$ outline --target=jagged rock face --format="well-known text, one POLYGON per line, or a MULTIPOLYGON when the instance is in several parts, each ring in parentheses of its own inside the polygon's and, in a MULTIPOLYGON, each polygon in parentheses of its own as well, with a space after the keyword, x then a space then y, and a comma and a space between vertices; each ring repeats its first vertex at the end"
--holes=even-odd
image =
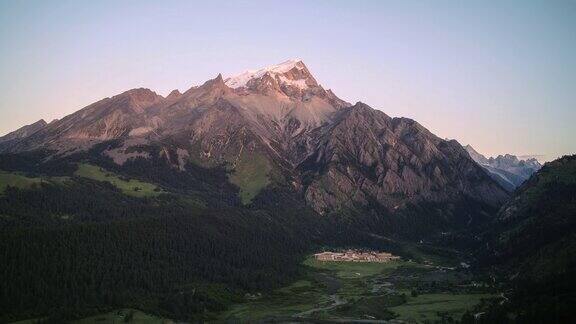
POLYGON ((103 99, 59 120, 53 122, 23 140, 12 147, 5 149, 11 151, 21 151, 42 148, 54 149, 61 152, 80 148, 84 149, 96 143, 129 135, 131 131, 140 129, 151 128, 159 121, 153 118, 147 118, 145 113, 148 108, 162 102, 162 97, 147 89, 134 89, 113 97, 103 99))
POLYGON ((415 203, 421 201, 446 201, 462 194, 478 198, 492 204, 497 204, 507 197, 505 192, 497 185, 489 180, 479 167, 470 159, 462 147, 456 141, 446 141, 437 137, 413 120, 402 118, 392 118, 359 102, 353 107, 343 109, 338 115, 333 123, 316 130, 311 143, 312 153, 298 166, 307 176, 304 185, 306 198, 316 211, 324 213, 357 205, 364 206, 375 203, 392 210, 404 207, 408 203, 415 203))
POLYGON ((170 101, 174 100, 178 100, 182 95, 179 90, 176 89, 172 91, 171 92, 166 98, 166 100, 170 101))
POLYGON ((256 135, 249 122, 246 121, 237 107, 224 100, 216 101, 209 109, 203 110, 200 114, 187 125, 184 132, 177 133, 173 138, 179 138, 185 140, 179 142, 191 156, 199 163, 205 166, 209 166, 224 165, 233 169, 244 149, 252 152, 255 150, 264 150, 265 145, 262 142, 260 138, 256 135))
POLYGON ((329 119, 334 112, 341 108, 351 105, 340 99, 329 90, 325 90, 315 79, 301 60, 289 60, 280 64, 254 71, 247 71, 225 79, 224 83, 234 90, 234 96, 228 99, 242 107, 247 112, 257 119, 280 138, 293 137, 303 132, 308 131, 321 125, 329 119), (273 122, 267 125, 267 120, 273 122))
POLYGON ((495 168, 502 169, 515 174, 525 179, 529 178, 533 173, 539 170, 542 166, 537 160, 533 158, 525 160, 519 160, 516 156, 508 154, 500 155, 495 158, 491 157, 488 161, 490 165, 494 166, 495 168))
POLYGON ((225 81, 226 85, 234 89, 240 89, 253 91, 263 93, 269 93, 275 91, 281 92, 290 97, 297 98, 302 98, 303 94, 310 92, 320 92, 321 88, 302 61, 298 60, 289 60, 282 63, 258 70, 250 70, 228 78, 225 81))
POLYGON ((530 176, 540 169, 541 165, 537 160, 533 158, 525 160, 519 160, 516 156, 508 154, 504 155, 500 155, 495 158, 493 157, 488 158, 477 152, 472 146, 468 145, 465 148, 471 158, 485 169, 492 178, 508 191, 513 191, 523 183, 530 178, 530 176))
POLYGON ((483 155, 475 150, 471 145, 466 145, 465 148, 466 150, 469 154, 472 159, 481 165, 484 165, 489 163, 488 159, 483 155))
POLYGON ((183 93, 176 90, 165 98, 147 89, 135 89, 97 102, 42 128, 15 144, 0 149, 13 152, 43 148, 53 149, 61 153, 89 148, 96 143, 112 139, 121 139, 122 145, 104 153, 120 165, 134 157, 150 157, 150 153, 136 153, 130 147, 150 145, 160 147, 159 154, 177 169, 183 170, 188 162, 210 167, 223 166, 232 172, 245 170, 244 174, 237 175, 238 183, 246 183, 246 178, 263 171, 267 180, 261 177, 259 183, 266 185, 270 179, 269 174, 274 173, 277 180, 293 186, 317 212, 324 214, 347 208, 369 208, 375 205, 393 212, 420 201, 445 202, 465 195, 489 204, 496 204, 506 197, 506 193, 482 171, 457 142, 441 140, 413 120, 402 118, 392 118, 361 103, 352 106, 321 87, 301 61, 291 60, 278 65, 225 78, 220 75, 198 87, 193 87, 183 93), (259 169, 249 168, 254 161, 260 165, 259 169))
POLYGON ((6 145, 14 144, 20 140, 26 138, 30 136, 34 133, 47 126, 48 124, 42 119, 30 125, 26 125, 12 132, 0 137, 0 149, 3 144, 6 145))

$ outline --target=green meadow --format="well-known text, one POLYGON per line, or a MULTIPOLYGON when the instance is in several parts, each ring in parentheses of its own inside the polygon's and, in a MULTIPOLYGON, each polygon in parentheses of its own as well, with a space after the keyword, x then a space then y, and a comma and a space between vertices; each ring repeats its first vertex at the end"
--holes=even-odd
POLYGON ((31 177, 20 173, 14 172, 8 172, 0 170, 0 194, 4 193, 4 192, 8 186, 14 187, 22 189, 29 189, 39 185, 42 183, 61 184, 70 179, 67 177, 31 177))
POLYGON ((242 204, 249 204, 256 195, 265 187, 269 184, 269 173, 272 168, 269 161, 262 155, 256 153, 252 154, 244 152, 230 176, 230 181, 241 189, 239 193, 242 204))
POLYGON ((446 275, 445 270, 438 267, 402 260, 385 263, 335 262, 320 262, 309 256, 303 263, 305 267, 305 275, 298 281, 267 294, 247 297, 245 302, 234 305, 220 316, 219 320, 246 323, 265 320, 273 321, 318 320, 387 320, 394 319, 403 320, 409 323, 419 323, 432 322, 448 318, 459 320, 466 311, 471 311, 484 299, 494 298, 495 294, 472 291, 451 291, 451 281, 458 277, 458 269, 452 274, 446 275), (436 281, 434 291, 426 291, 421 285, 429 280, 436 281), (415 288, 420 292, 414 296, 410 292, 415 288), (439 274, 447 278, 446 281, 439 280, 439 274), (446 289, 442 291, 443 284, 446 289))
POLYGON ((482 299, 487 299, 495 297, 491 294, 461 294, 439 293, 423 294, 416 297, 407 296, 407 302, 401 305, 389 308, 391 311, 398 314, 398 318, 411 322, 422 323, 422 322, 439 320, 444 317, 449 317, 455 319, 460 319, 465 312, 472 309, 481 302, 482 299))
POLYGON ((145 313, 139 310, 133 309, 121 309, 106 313, 95 316, 89 317, 79 320, 72 322, 76 324, 115 323, 131 323, 154 324, 165 324, 172 323, 172 321, 156 316, 145 313))
POLYGON ((162 193, 162 190, 157 186, 151 183, 144 182, 136 179, 126 179, 104 169, 94 165, 83 163, 78 164, 78 169, 74 174, 77 176, 99 181, 109 182, 116 187, 123 193, 130 196, 139 197, 145 197, 156 196, 162 193))
POLYGON ((16 173, 12 173, 8 172, 0 171, 0 194, 4 192, 8 186, 16 187, 23 189, 28 189, 40 183, 43 179, 35 177, 29 177, 16 173))

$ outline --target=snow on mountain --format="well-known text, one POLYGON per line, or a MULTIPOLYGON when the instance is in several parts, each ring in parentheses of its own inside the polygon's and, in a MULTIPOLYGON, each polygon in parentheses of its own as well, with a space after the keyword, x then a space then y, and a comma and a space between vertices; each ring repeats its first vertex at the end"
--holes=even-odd
POLYGON ((225 83, 228 87, 236 89, 237 88, 246 87, 249 81, 253 79, 259 79, 268 73, 274 75, 278 75, 280 79, 284 82, 302 89, 307 88, 306 79, 296 80, 289 79, 281 74, 286 73, 295 68, 299 70, 305 69, 305 67, 301 60, 297 59, 292 59, 284 62, 257 70, 249 70, 225 79, 225 83))
POLYGON ((495 157, 486 158, 485 156, 477 152, 474 148, 469 145, 465 147, 471 158, 485 169, 497 181, 505 188, 510 191, 521 185, 525 181, 535 172, 541 168, 540 163, 535 159, 520 160, 517 156, 508 154, 495 157))

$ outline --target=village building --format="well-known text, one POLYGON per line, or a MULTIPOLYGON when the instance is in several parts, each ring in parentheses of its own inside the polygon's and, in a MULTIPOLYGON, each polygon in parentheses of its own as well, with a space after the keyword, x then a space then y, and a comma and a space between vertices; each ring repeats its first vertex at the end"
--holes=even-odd
POLYGON ((400 257, 392 255, 391 253, 385 252, 363 252, 352 250, 348 250, 344 252, 325 252, 314 254, 315 259, 319 261, 347 262, 387 262, 399 259, 400 257))

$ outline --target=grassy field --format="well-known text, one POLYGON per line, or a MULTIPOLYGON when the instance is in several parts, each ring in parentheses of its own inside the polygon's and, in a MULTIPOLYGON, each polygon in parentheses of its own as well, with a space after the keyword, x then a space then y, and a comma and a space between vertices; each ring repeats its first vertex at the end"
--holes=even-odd
POLYGON ((0 194, 2 194, 8 186, 24 189, 29 189, 41 183, 53 183, 61 184, 70 179, 67 177, 29 177, 19 173, 11 172, 0 171, 0 194))
POLYGON ((120 309, 122 310, 117 310, 107 313, 85 318, 72 323, 82 324, 86 324, 99 323, 103 324, 116 323, 131 323, 154 324, 165 324, 172 323, 172 320, 163 319, 159 317, 153 315, 147 314, 141 311, 133 309, 120 309))
POLYGON ((471 309, 476 305, 480 303, 481 299, 491 298, 495 295, 487 294, 459 294, 437 293, 435 294, 423 294, 416 297, 407 297, 407 303, 390 308, 390 310, 398 315, 397 319, 420 323, 427 321, 432 321, 441 319, 441 314, 456 319, 460 319, 465 312, 471 309))
POLYGON ((386 263, 327 262, 321 262, 310 257, 304 261, 306 275, 298 281, 265 295, 248 298, 244 303, 236 304, 219 319, 247 323, 259 320, 322 319, 354 320, 377 319, 387 320, 396 319, 405 320, 410 323, 422 323, 448 317, 459 320, 463 313, 470 310, 484 298, 495 297, 491 294, 467 292, 449 292, 459 270, 454 270, 454 275, 446 275, 445 271, 434 266, 399 260, 386 263), (420 284, 427 281, 437 281, 434 291, 427 291, 420 284), (411 289, 419 289, 419 295, 411 297, 411 289), (442 285, 446 286, 446 291, 437 288, 442 285))
POLYGON ((375 263, 353 262, 324 262, 315 260, 312 256, 304 260, 304 264, 312 268, 331 271, 339 278, 345 279, 354 278, 362 278, 379 274, 386 274, 403 265, 409 264, 408 262, 399 260, 385 263, 375 263))
POLYGON ((313 280, 300 280, 288 286, 284 287, 264 296, 259 296, 249 302, 234 305, 231 309, 221 315, 220 319, 224 320, 239 321, 248 323, 253 321, 277 317, 287 317, 314 308, 319 304, 328 302, 328 299, 320 282, 313 280))
MULTIPOLYGON (((145 313, 139 310, 133 309, 118 309, 110 312, 84 318, 79 320, 72 321, 69 323, 80 324, 112 324, 131 323, 154 324, 170 324, 174 322, 172 320, 160 318, 160 317, 145 313)), ((12 322, 11 324, 34 324, 41 323, 42 319, 41 318, 12 322)))
POLYGON ((437 265, 450 266, 454 266, 459 265, 461 261, 457 253, 453 250, 447 249, 448 248, 438 249, 426 244, 420 244, 413 242, 409 242, 406 241, 402 242, 401 241, 402 249, 405 253, 412 255, 417 262, 434 264, 437 265), (429 250, 439 250, 436 253, 429 250))
POLYGON ((31 319, 23 320, 9 323, 12 324, 36 324, 40 322, 43 318, 37 318, 35 319, 31 319))
POLYGON ((23 175, 19 174, 0 171, 0 194, 4 192, 5 189, 9 186, 25 189, 31 188, 33 186, 41 183, 42 179, 38 178, 27 177, 23 175))
POLYGON ((399 295, 387 295, 361 298, 355 301, 352 301, 347 304, 335 308, 332 314, 337 317, 346 318, 352 318, 357 319, 370 318, 387 320, 395 318, 396 316, 388 307, 397 305, 405 302, 405 296, 399 295))
POLYGON ((269 181, 268 175, 271 169, 269 161, 263 156, 259 154, 251 154, 245 151, 235 167, 234 171, 230 176, 230 182, 236 185, 240 188, 240 197, 243 204, 249 204, 252 200, 262 189, 268 185, 269 181))
POLYGON ((78 169, 75 173, 76 176, 87 178, 98 181, 105 181, 109 182, 116 187, 121 190, 124 194, 136 197, 142 197, 157 196, 163 192, 154 184, 140 181, 135 179, 123 179, 113 173, 94 165, 83 163, 79 163, 78 169))

